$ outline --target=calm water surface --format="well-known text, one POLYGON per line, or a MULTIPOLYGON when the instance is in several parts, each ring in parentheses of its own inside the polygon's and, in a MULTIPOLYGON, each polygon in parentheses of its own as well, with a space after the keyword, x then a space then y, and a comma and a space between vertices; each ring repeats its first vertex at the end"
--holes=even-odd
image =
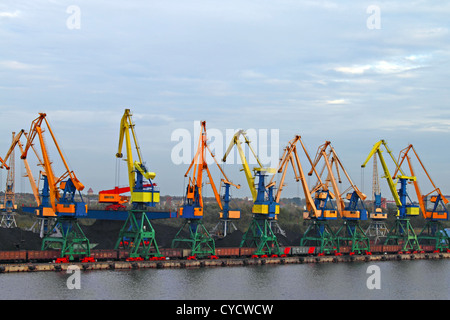
POLYGON ((211 299, 228 300, 264 300, 354 299, 450 299, 450 260, 414 260, 412 261, 389 261, 373 263, 303 264, 289 265, 203 268, 197 269, 154 269, 99 271, 81 271, 81 288, 69 290, 67 286, 67 280, 71 275, 64 272, 49 272, 0 274, 0 299, 57 299, 61 300, 72 299, 129 299, 138 300, 142 299, 163 300, 207 300, 211 299), (368 289, 367 281, 371 274, 366 271, 371 264, 380 267, 380 289, 368 289))

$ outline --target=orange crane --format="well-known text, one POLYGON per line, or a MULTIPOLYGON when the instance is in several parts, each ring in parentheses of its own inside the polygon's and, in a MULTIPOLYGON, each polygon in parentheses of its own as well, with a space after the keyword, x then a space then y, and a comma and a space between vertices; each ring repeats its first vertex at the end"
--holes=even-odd
POLYGON ((178 216, 184 219, 182 226, 172 241, 172 249, 187 243, 192 250, 192 257, 197 256, 215 256, 215 241, 203 225, 204 205, 202 192, 203 188, 203 172, 206 171, 216 201, 223 215, 224 210, 221 199, 214 182, 206 160, 207 152, 211 155, 224 178, 221 180, 228 186, 232 185, 239 189, 240 185, 235 185, 229 181, 222 169, 217 162, 207 143, 206 121, 202 121, 197 150, 185 175, 186 178, 193 167, 192 177, 190 176, 182 206, 178 210, 178 216), (187 226, 189 236, 185 237, 182 232, 187 226))
POLYGON ((448 233, 441 222, 448 220, 449 213, 446 205, 450 202, 442 193, 440 189, 435 184, 412 144, 407 147, 400 151, 397 170, 395 172, 393 178, 394 179, 405 159, 407 160, 408 165, 411 175, 416 177, 413 183, 419 203, 419 206, 426 223, 424 227, 417 237, 420 243, 423 244, 434 243, 436 251, 446 251, 450 249, 450 238, 448 233), (408 154, 412 151, 432 186, 432 190, 426 194, 422 194, 417 177, 414 170, 411 158, 408 154))
POLYGON ((302 144, 305 153, 311 165, 311 169, 308 174, 310 177, 314 172, 317 178, 317 184, 309 191, 306 182, 302 182, 305 194, 308 211, 303 217, 312 221, 302 238, 301 243, 302 246, 310 243, 319 244, 320 250, 320 254, 329 253, 338 253, 340 244, 345 243, 352 245, 352 254, 357 253, 367 253, 371 250, 369 240, 360 226, 359 221, 367 219, 367 211, 364 206, 363 201, 367 198, 353 182, 348 174, 330 141, 326 141, 323 145, 319 146, 314 161, 310 158, 303 143, 302 144), (328 221, 337 219, 338 214, 344 220, 344 224, 335 234, 329 225, 328 221), (340 191, 338 185, 342 183, 341 174, 342 170, 350 185, 344 192, 340 191), (322 158, 324 162, 322 169, 318 171, 318 166, 322 158), (324 180, 323 177, 326 168, 327 170, 327 175, 324 180), (332 172, 335 167, 336 173, 332 172), (314 201, 312 196, 314 193, 314 201))
MULTIPOLYGON (((78 218, 83 218, 87 216, 87 206, 82 197, 81 192, 85 186, 79 181, 74 172, 70 170, 68 165, 57 142, 56 138, 46 117, 46 113, 39 113, 39 117, 32 121, 27 139, 27 143, 22 153, 21 158, 26 159, 30 147, 32 147, 35 137, 38 136, 42 155, 43 175, 44 185, 42 191, 42 195, 43 199, 48 197, 50 205, 56 217, 55 223, 44 236, 41 249, 44 250, 51 248, 58 247, 61 251, 61 258, 68 260, 73 260, 77 257, 84 257, 83 260, 90 259, 90 243, 78 223, 78 218), (66 170, 59 176, 55 175, 44 138, 44 131, 43 124, 45 124, 66 170), (56 235, 53 230, 60 230, 56 235), (79 199, 74 198, 78 195, 79 199)), ((44 212, 40 212, 41 217, 44 212)))
MULTIPOLYGON (((316 167, 320 159, 316 156, 315 161, 312 160, 301 138, 298 134, 288 143, 280 160, 277 172, 282 174, 274 201, 279 201, 281 192, 283 190, 287 169, 290 163, 295 174, 295 180, 301 182, 306 202, 306 210, 303 214, 303 219, 312 221, 303 235, 300 244, 301 246, 312 245, 319 247, 320 254, 336 251, 337 247, 336 237, 333 231, 328 224, 328 220, 333 220, 337 218, 337 213, 331 200, 335 199, 335 192, 331 192, 327 183, 324 183, 316 167), (296 145, 299 141, 309 163, 312 167, 308 175, 312 175, 314 173, 317 179, 317 185, 310 190, 300 159, 296 145)), ((319 155, 326 152, 329 142, 319 147, 317 155, 319 155)), ((327 157, 325 157, 329 168, 331 172, 330 164, 327 157)), ((274 183, 273 176, 269 186, 274 183)))

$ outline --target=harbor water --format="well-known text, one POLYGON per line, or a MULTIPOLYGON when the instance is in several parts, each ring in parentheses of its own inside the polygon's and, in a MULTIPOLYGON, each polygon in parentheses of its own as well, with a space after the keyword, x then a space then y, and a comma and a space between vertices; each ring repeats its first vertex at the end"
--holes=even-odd
POLYGON ((299 264, 291 265, 265 265, 238 267, 225 267, 174 269, 101 270, 46 272, 4 273, 0 275, 0 299, 5 300, 154 300, 316 300, 321 299, 338 300, 446 300, 450 299, 450 259, 422 260, 334 263, 299 264))

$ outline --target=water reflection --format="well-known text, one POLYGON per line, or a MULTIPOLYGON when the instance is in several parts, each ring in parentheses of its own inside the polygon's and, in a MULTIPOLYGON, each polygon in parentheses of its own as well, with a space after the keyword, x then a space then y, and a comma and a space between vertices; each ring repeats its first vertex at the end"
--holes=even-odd
POLYGON ((104 299, 139 300, 143 299, 162 300, 206 300, 210 299, 229 300, 258 300, 262 299, 285 300, 352 299, 450 299, 450 260, 418 260, 416 261, 391 261, 375 263, 380 267, 381 283, 381 290, 368 290, 366 283, 368 278, 367 267, 373 263, 306 264, 187 269, 158 269, 87 271, 81 273, 81 290, 68 290, 66 283, 69 275, 64 272, 49 272, 0 274, 0 299, 104 299))

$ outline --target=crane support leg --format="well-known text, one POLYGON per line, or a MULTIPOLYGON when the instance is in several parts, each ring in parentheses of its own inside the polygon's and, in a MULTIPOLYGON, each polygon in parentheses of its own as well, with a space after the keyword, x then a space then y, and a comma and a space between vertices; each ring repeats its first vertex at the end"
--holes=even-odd
POLYGON ((186 247, 192 250, 191 254, 192 256, 201 257, 215 255, 215 242, 203 224, 202 219, 183 219, 185 220, 182 226, 177 233, 172 241, 171 247, 174 248, 182 247, 186 247), (189 235, 185 238, 186 231, 186 227, 189 235))
POLYGON ((388 232, 388 229, 385 222, 383 221, 379 221, 373 220, 365 232, 369 239, 373 240, 374 245, 375 244, 380 243, 385 239, 388 232))
POLYGON ((450 237, 444 226, 440 221, 436 220, 428 220, 426 224, 419 234, 418 237, 419 243, 425 245, 434 245, 436 251, 442 252, 446 251, 450 249, 450 237))
POLYGON ((338 247, 339 249, 343 244, 351 247, 351 253, 358 254, 362 254, 370 251, 370 241, 367 235, 362 229, 358 220, 345 220, 343 225, 337 233, 337 237, 338 247))
POLYGON ((5 212, 3 213, 2 214, 2 219, 1 217, 0 227, 3 228, 17 228, 17 226, 15 218, 16 213, 14 212, 5 212))
POLYGON ((241 242, 240 247, 256 247, 254 255, 270 255, 274 254, 278 255, 282 253, 279 247, 278 241, 271 227, 270 221, 265 218, 254 217, 248 229, 244 234, 241 242))
POLYGON ((402 246, 402 251, 421 251, 418 239, 410 222, 410 218, 397 218, 393 226, 389 232, 386 238, 385 245, 391 244, 400 245, 402 246))
POLYGON ((55 224, 51 227, 49 229, 42 241, 41 250, 56 249, 61 249, 61 257, 68 257, 72 262, 77 257, 90 257, 90 244, 88 239, 85 235, 80 226, 77 219, 72 217, 59 217, 55 220, 55 224), (55 230, 59 232, 55 235, 55 230))
POLYGON ((311 245, 320 247, 319 253, 326 253, 324 254, 334 253, 337 251, 338 245, 335 233, 334 233, 326 220, 313 220, 311 224, 309 225, 302 238, 300 245, 305 246, 311 245))
POLYGON ((119 233, 119 236, 114 249, 122 249, 127 250, 130 258, 135 258, 139 257, 147 260, 150 257, 162 257, 158 247, 155 236, 155 231, 146 214, 145 210, 130 210, 128 213, 128 217, 119 233))

